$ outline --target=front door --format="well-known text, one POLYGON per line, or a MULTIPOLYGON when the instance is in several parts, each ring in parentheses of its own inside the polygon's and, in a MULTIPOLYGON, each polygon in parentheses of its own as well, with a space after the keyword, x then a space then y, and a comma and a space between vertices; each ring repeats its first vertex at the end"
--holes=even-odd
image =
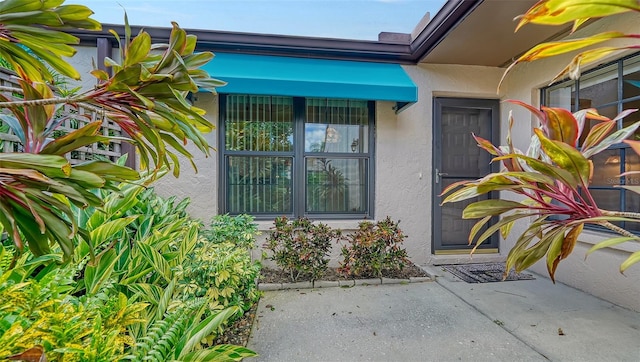
MULTIPOLYGON (((484 176, 493 171, 494 165, 490 165, 491 155, 478 146, 472 135, 473 134, 496 143, 499 133, 499 102, 495 100, 444 98, 434 98, 434 119, 433 136, 434 140, 433 159, 434 170, 433 181, 433 245, 432 249, 435 254, 452 254, 469 251, 474 245, 468 246, 469 232, 477 220, 462 220, 462 210, 471 203, 491 197, 493 195, 486 195, 461 202, 440 205, 442 199, 439 195, 446 186, 462 180, 474 180, 484 176)), ((479 252, 498 252, 498 238, 495 234, 479 248, 479 252)))

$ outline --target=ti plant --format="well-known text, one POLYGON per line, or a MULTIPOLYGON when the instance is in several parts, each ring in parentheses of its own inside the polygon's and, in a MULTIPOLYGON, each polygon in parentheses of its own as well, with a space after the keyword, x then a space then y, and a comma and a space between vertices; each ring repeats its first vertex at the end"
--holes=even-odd
MULTIPOLYGON (((505 72, 500 83, 517 64, 524 62, 529 62, 580 50, 573 58, 568 65, 555 76, 552 82, 568 75, 573 79, 577 79, 580 75, 581 70, 585 65, 592 64, 618 51, 633 49, 640 49, 639 44, 610 46, 595 46, 607 41, 618 39, 640 39, 640 34, 628 34, 616 31, 609 31, 588 37, 541 43, 523 54, 510 65, 505 72)), ((524 14, 520 16, 516 31, 528 23, 543 25, 560 25, 573 22, 572 32, 591 19, 604 17, 629 12, 640 12, 640 3, 636 0, 541 0, 534 5, 524 14)))
MULTIPOLYGON (((495 156, 494 161, 501 161, 504 166, 503 170, 474 181, 454 183, 443 191, 443 203, 460 201, 496 191, 515 194, 517 198, 513 200, 497 199, 475 202, 464 209, 463 218, 480 219, 470 231, 469 244, 476 243, 474 250, 490 236, 500 230, 504 239, 508 236, 516 220, 532 218, 532 222, 520 236, 508 255, 505 275, 514 267, 519 273, 545 256, 549 275, 553 281, 559 262, 570 255, 585 225, 590 224, 606 228, 619 235, 602 241, 591 248, 586 255, 596 250, 628 242, 638 242, 640 237, 612 223, 620 221, 640 222, 640 213, 607 211, 599 208, 588 189, 593 173, 593 163, 589 158, 611 146, 624 142, 640 155, 640 142, 627 140, 640 126, 639 122, 613 132, 617 122, 636 109, 626 110, 613 119, 599 115, 595 109, 580 110, 574 114, 565 109, 543 107, 539 109, 518 101, 511 101, 529 109, 540 121, 541 128, 536 128, 526 155, 512 146, 510 134, 513 121, 510 115, 507 147, 496 147, 486 140, 476 137, 479 146, 495 156), (586 118, 600 122, 587 133, 583 143, 579 145, 586 118), (494 224, 489 221, 500 219, 494 224)), ((604 42, 617 39, 640 39, 640 34, 627 34, 620 32, 604 32, 589 37, 541 43, 523 54, 505 71, 500 84, 517 64, 551 57, 571 52, 578 52, 568 65, 557 74, 553 81, 568 76, 576 80, 580 75, 581 68, 620 51, 640 48, 639 44, 608 46, 598 46, 604 42)), ((573 23, 573 32, 589 20, 629 12, 640 12, 640 3, 636 0, 540 0, 520 17, 516 30, 529 23, 545 25, 558 25, 573 23)), ((640 252, 634 252, 620 266, 621 273, 640 260, 640 252)), ((629 190, 640 193, 640 187, 619 185, 629 190)))
POLYGON ((20 252, 26 245, 36 256, 51 253, 50 243, 58 243, 67 258, 73 254, 75 235, 84 235, 75 222, 71 204, 79 207, 98 206, 103 202, 91 189, 113 190, 115 182, 136 180, 140 177, 135 170, 104 161, 92 161, 72 166, 65 156, 80 148, 98 142, 106 142, 115 137, 99 135, 103 120, 92 122, 63 136, 53 138, 62 121, 56 111, 63 105, 97 107, 105 117, 118 124, 127 136, 127 141, 137 146, 143 167, 153 165, 156 169, 172 164, 176 177, 179 172, 178 152, 191 160, 192 156, 183 145, 189 140, 208 156, 210 148, 201 133, 213 130, 213 125, 203 117, 204 111, 188 104, 184 99, 189 92, 206 91, 215 92, 214 87, 224 83, 210 78, 207 73, 198 68, 214 57, 210 52, 195 53, 196 39, 174 24, 168 44, 152 44, 149 34, 143 31, 133 38, 125 16, 125 33, 120 55, 121 63, 106 58, 105 64, 114 75, 97 69, 92 72, 99 84, 86 92, 64 96, 54 90, 50 82, 54 79, 50 68, 64 76, 79 79, 79 74, 63 57, 72 57, 79 39, 63 31, 67 29, 99 30, 102 26, 90 17, 93 11, 82 5, 63 5, 64 0, 6 0, 0 2, 0 56, 16 71, 18 87, 0 87, 0 107, 8 111, 0 115, 0 119, 20 140, 24 153, 0 153, 0 222, 20 252))
MULTIPOLYGON (((583 110, 573 114, 564 109, 543 107, 539 110, 531 106, 518 101, 511 101, 527 108, 539 119, 541 127, 536 129, 529 148, 525 155, 511 144, 511 129, 514 119, 510 116, 507 146, 497 147, 486 140, 474 135, 479 146, 494 156, 493 161, 502 161, 505 170, 490 174, 478 180, 454 183, 443 191, 444 198, 443 203, 462 201, 492 192, 501 191, 517 194, 519 201, 496 199, 483 200, 471 204, 463 210, 463 219, 480 219, 471 230, 469 237, 470 245, 475 240, 476 248, 499 229, 505 239, 516 220, 533 218, 526 231, 522 233, 508 255, 506 267, 507 272, 514 267, 518 273, 527 268, 545 256, 549 274, 553 281, 558 263, 570 254, 585 224, 599 225, 619 234, 622 237, 613 237, 596 244, 589 252, 640 238, 611 223, 618 221, 640 222, 640 213, 618 212, 599 209, 588 188, 593 171, 593 163, 589 158, 613 145, 620 143, 635 132, 640 126, 640 121, 612 133, 617 121, 635 110, 627 110, 614 119, 599 115, 595 109, 583 110), (578 143, 586 118, 601 122, 590 129, 582 145, 578 149, 578 143), (487 227, 490 221, 500 215, 499 221, 487 227)), ((620 267, 621 272, 640 260, 640 251, 632 254, 620 267)))

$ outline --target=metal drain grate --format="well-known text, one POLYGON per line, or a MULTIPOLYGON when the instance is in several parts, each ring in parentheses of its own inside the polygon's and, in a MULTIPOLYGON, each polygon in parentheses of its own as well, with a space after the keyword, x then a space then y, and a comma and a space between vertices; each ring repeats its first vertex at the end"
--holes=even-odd
MULTIPOLYGON (((468 283, 477 283, 498 282, 503 281, 503 276, 505 268, 505 263, 477 263, 475 264, 439 265, 444 269, 468 283)), ((504 281, 527 280, 535 279, 532 274, 522 273, 515 273, 512 269, 504 281)))

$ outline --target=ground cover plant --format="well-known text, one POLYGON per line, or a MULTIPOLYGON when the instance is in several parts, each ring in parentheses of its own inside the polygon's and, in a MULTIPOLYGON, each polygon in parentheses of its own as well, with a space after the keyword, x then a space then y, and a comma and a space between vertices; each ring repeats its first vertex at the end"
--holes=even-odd
MULTIPOLYGON (((532 220, 525 231, 519 235, 516 243, 508 255, 506 269, 507 273, 514 267, 518 273, 545 257, 548 273, 553 281, 559 262, 570 255, 585 225, 597 225, 619 234, 607 238, 592 247, 588 254, 600 249, 630 242, 635 243, 640 240, 638 236, 616 225, 615 222, 640 222, 640 213, 603 210, 597 205, 589 189, 594 169, 592 157, 610 147, 623 142, 640 154, 640 141, 627 140, 640 126, 640 121, 615 131, 617 123, 637 109, 627 109, 612 119, 601 115, 593 108, 572 113, 566 109, 547 107, 538 108, 518 101, 511 101, 530 110, 540 122, 527 151, 523 153, 512 145, 510 132, 515 120, 510 117, 506 146, 496 147, 486 140, 476 137, 479 146, 494 156, 494 162, 502 162, 503 170, 474 181, 455 183, 445 190, 443 203, 465 200, 487 193, 499 191, 517 195, 515 199, 497 199, 475 202, 464 208, 463 218, 480 219, 471 230, 469 241, 477 246, 499 230, 505 239, 518 219, 532 220), (586 131, 584 125, 587 119, 598 121, 597 125, 586 131), (499 221, 483 230, 489 221, 497 217, 499 221)), ((640 48, 638 44, 617 46, 599 46, 604 41, 623 38, 638 39, 640 34, 625 34, 618 32, 607 32, 584 38, 542 43, 524 54, 505 72, 505 76, 518 63, 541 59, 580 50, 570 63, 558 75, 556 79, 568 75, 574 79, 579 77, 581 68, 586 64, 592 63, 621 50, 640 48)), ((626 12, 640 12, 640 4, 633 0, 591 2, 583 0, 560 1, 556 0, 544 0, 538 2, 521 17, 518 28, 528 23, 549 24, 574 23, 574 31, 591 18, 608 16, 626 12)), ((640 252, 633 252, 620 266, 621 273, 640 260, 640 252)), ((619 185, 633 192, 640 192, 637 186, 619 185)))

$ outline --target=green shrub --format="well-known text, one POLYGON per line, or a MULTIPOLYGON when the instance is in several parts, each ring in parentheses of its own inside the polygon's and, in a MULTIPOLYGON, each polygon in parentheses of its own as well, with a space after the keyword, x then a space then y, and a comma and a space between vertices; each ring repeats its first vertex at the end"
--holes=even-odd
POLYGON ((328 263, 328 256, 334 239, 340 237, 342 231, 333 229, 321 223, 315 224, 305 217, 289 221, 286 217, 275 218, 275 227, 264 245, 265 248, 271 252, 271 259, 281 268, 289 274, 292 281, 297 281, 299 277, 306 276, 316 281, 326 272, 328 263))
POLYGON ((211 308, 237 306, 246 312, 259 299, 260 295, 257 289, 256 281, 260 271, 261 265, 259 261, 253 261, 251 257, 251 251, 255 246, 255 239, 258 232, 252 216, 248 215, 240 215, 233 217, 226 215, 218 215, 213 218, 209 229, 202 232, 203 238, 200 238, 193 251, 187 255, 188 261, 179 268, 178 276, 180 280, 178 288, 183 294, 182 298, 207 297, 212 299, 211 308))
POLYGON ((46 267, 35 276, 21 280, 23 270, 15 269, 0 275, 0 361, 30 349, 44 353, 48 361, 69 361, 73 360, 96 361, 110 361, 122 359, 127 345, 133 342, 126 332, 128 326, 140 321, 140 313, 146 307, 145 303, 133 302, 110 286, 105 286, 101 292, 92 297, 72 295, 76 267, 70 263, 60 266, 46 267))
POLYGON ((218 215, 212 218, 209 229, 202 231, 202 236, 206 238, 210 243, 219 243, 228 242, 245 248, 252 249, 255 247, 256 237, 259 233, 253 217, 245 214, 239 215, 233 217, 226 214, 224 215, 218 215))
MULTIPOLYGON (((44 354, 49 361, 84 360, 88 361, 143 360, 209 360, 214 357, 223 360, 236 360, 256 354, 242 347, 225 345, 211 347, 211 343, 231 319, 240 317, 259 297, 255 282, 259 271, 259 263, 251 260, 249 247, 255 236, 243 236, 242 242, 211 242, 200 236, 201 223, 190 218, 185 210, 189 199, 177 203, 175 196, 165 199, 156 195, 152 189, 124 183, 117 186, 119 191, 103 195, 106 204, 101 208, 74 209, 77 224, 87 232, 87 242, 77 240, 73 261, 62 263, 62 254, 52 254, 35 258, 29 250, 14 261, 17 266, 7 270, 13 259, 13 247, 0 245, 0 360, 29 351, 44 354), (187 289, 194 284, 197 288, 187 289)), ((251 218, 243 218, 247 223, 246 230, 256 230, 251 218)), ((238 229, 242 218, 238 218, 234 224, 238 229)))
POLYGON ((249 250, 235 245, 229 242, 215 244, 204 241, 188 256, 189 262, 179 267, 177 275, 180 281, 178 287, 183 299, 191 299, 197 297, 207 297, 211 299, 211 308, 237 306, 246 312, 258 300, 260 295, 257 289, 256 281, 261 267, 259 261, 252 261, 249 250))
POLYGON ((406 236, 398 226, 399 222, 394 222, 388 217, 384 220, 376 223, 366 222, 361 222, 358 229, 354 233, 350 234, 344 239, 349 243, 341 249, 343 260, 338 271, 346 276, 371 277, 382 277, 383 271, 400 271, 408 262, 406 250, 400 247, 406 236))

